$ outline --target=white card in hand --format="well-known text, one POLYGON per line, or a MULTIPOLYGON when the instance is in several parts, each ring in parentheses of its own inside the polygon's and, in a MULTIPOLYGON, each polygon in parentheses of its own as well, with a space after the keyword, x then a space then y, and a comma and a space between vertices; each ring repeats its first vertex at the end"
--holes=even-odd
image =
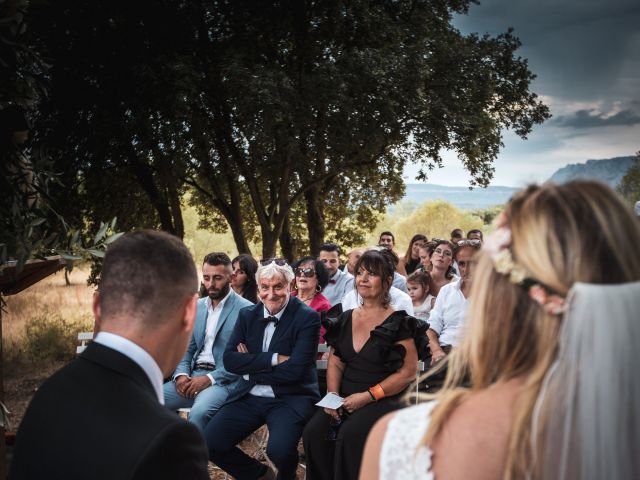
POLYGON ((335 410, 342 406, 345 399, 334 393, 329 392, 326 396, 317 403, 315 404, 318 406, 335 410))

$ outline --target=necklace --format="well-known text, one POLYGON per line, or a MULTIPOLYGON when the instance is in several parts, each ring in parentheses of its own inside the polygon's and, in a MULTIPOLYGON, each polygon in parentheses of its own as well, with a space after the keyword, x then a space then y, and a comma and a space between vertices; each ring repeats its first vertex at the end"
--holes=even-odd
POLYGON ((307 303, 311 301, 315 296, 315 291, 311 296, 306 298, 302 298, 301 296, 298 296, 299 299, 305 303, 307 303))

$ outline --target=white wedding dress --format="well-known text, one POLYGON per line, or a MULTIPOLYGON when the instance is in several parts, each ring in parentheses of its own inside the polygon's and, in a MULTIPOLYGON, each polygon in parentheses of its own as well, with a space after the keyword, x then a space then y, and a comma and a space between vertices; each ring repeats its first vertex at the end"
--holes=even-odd
POLYGON ((380 480, 433 480, 434 476, 431 470, 431 460, 432 452, 427 446, 420 445, 429 424, 432 410, 437 402, 431 401, 397 411, 389 423, 383 440, 380 454, 379 475, 380 480))

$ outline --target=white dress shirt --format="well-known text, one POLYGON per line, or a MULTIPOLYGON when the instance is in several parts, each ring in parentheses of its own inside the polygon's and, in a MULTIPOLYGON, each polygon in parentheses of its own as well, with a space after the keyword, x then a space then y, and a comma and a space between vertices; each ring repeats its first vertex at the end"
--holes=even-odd
POLYGON ((354 288, 354 277, 350 273, 339 270, 329 279, 329 283, 322 289, 322 294, 329 302, 333 306, 341 302, 345 294, 354 288))
POLYGON ((430 313, 429 320, 430 327, 439 337, 439 342, 441 346, 448 345, 455 347, 459 345, 462 333, 465 323, 465 315, 468 303, 468 299, 462 294, 461 288, 463 279, 459 278, 455 281, 445 285, 441 288, 435 302, 434 306, 430 313))
MULTIPOLYGON (((389 291, 391 298, 390 304, 396 311, 403 310, 409 315, 414 316, 414 309, 412 301, 408 294, 393 286, 392 286, 389 291)), ((341 302, 343 311, 354 309, 360 306, 362 302, 362 299, 355 289, 353 289, 345 295, 341 302)))
MULTIPOLYGON (((260 384, 261 385, 256 385, 248 392, 252 395, 262 397, 275 398, 275 395, 271 386, 270 385, 260 384)), ((269 322, 265 328, 262 346, 262 352, 267 352, 277 325, 273 322, 269 322)), ((290 296, 288 297, 286 303, 280 311, 274 315, 271 315, 265 307, 263 309, 264 318, 268 318, 270 316, 273 316, 280 320, 288 304, 290 296)), ((278 365, 278 353, 274 353, 271 360, 271 365, 274 366, 278 365)), ((249 375, 242 376, 247 380, 249 380, 249 375)))
POLYGON ((99 332, 96 336, 93 341, 107 347, 117 351, 131 359, 134 362, 143 370, 149 379, 157 396, 159 403, 164 405, 163 380, 163 375, 161 369, 153 358, 148 352, 138 345, 130 340, 119 335, 108 332, 99 332))

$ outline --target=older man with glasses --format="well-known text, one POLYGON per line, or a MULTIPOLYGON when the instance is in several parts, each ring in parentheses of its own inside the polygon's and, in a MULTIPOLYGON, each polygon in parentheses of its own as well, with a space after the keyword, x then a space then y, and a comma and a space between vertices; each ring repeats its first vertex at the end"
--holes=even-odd
POLYGON ((320 327, 320 315, 289 293, 294 273, 290 266, 280 259, 264 262, 257 270, 258 295, 262 303, 242 309, 223 356, 225 366, 228 371, 244 376, 247 381, 242 390, 238 390, 211 420, 205 430, 210 460, 237 479, 275 478, 274 472, 257 460, 244 453, 237 444, 266 422, 269 430, 269 439, 266 451, 269 458, 278 469, 278 478, 295 479, 298 460, 298 445, 304 426, 314 410, 314 405, 320 398, 315 364, 320 327))

